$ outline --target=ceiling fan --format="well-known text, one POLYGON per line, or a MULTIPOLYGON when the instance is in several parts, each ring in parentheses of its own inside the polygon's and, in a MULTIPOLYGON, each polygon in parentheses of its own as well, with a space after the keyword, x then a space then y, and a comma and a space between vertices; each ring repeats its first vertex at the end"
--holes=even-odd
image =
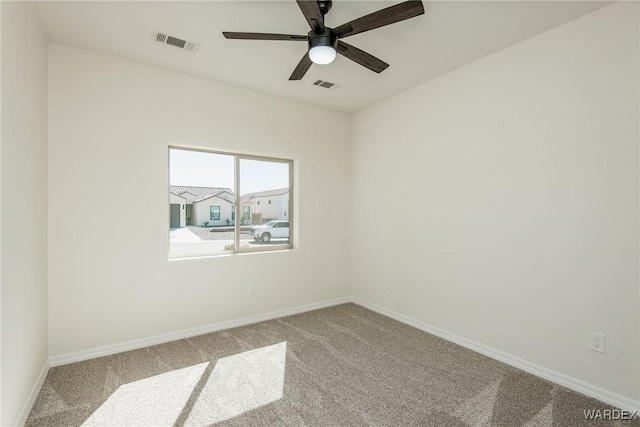
POLYGON ((311 29, 307 35, 295 35, 260 33, 234 32, 222 32, 226 39, 257 40, 294 41, 308 41, 308 50, 298 64, 288 80, 301 80, 312 64, 327 64, 332 62, 338 53, 355 62, 377 73, 384 71, 390 65, 372 55, 342 41, 343 38, 388 25, 418 16, 424 13, 424 7, 421 1, 406 1, 359 18, 334 28, 325 27, 324 17, 332 7, 332 0, 296 0, 311 29))

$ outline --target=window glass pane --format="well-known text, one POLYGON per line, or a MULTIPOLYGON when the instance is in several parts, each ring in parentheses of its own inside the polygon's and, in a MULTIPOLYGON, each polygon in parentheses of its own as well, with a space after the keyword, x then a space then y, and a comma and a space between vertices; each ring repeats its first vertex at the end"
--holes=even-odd
POLYGON ((234 201, 235 175, 234 171, 235 159, 233 155, 220 154, 172 148, 169 152, 170 167, 169 210, 170 221, 169 257, 185 257, 224 253, 233 250, 234 238, 234 231, 228 231, 227 225, 233 225, 232 209, 234 201))
POLYGON ((220 206, 210 206, 210 219, 213 221, 219 221, 220 219, 220 206))
POLYGON ((290 247, 290 234, 287 222, 290 218, 285 213, 290 211, 290 163, 266 160, 240 159, 239 182, 243 213, 247 208, 251 212, 250 219, 243 218, 240 237, 240 248, 257 248, 290 247))

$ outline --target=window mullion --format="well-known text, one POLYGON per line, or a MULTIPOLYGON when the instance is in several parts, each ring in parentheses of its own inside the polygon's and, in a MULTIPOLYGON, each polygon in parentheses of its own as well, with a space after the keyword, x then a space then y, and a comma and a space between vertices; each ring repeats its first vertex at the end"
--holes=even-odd
POLYGON ((238 212, 242 211, 240 200, 240 172, 239 168, 240 160, 238 155, 234 155, 235 162, 234 167, 234 191, 235 195, 234 200, 236 215, 234 223, 234 252, 239 252, 240 246, 240 227, 238 219, 238 212))

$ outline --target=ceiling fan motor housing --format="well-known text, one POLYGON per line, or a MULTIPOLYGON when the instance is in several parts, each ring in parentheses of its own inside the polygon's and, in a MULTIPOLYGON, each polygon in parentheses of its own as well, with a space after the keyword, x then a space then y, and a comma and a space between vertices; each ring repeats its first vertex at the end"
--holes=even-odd
POLYGON ((323 46, 328 46, 333 48, 334 50, 337 49, 337 44, 338 40, 336 35, 332 29, 326 28, 323 33, 317 33, 313 30, 308 33, 308 46, 309 50, 314 47, 323 46))
POLYGON ((320 10, 323 15, 327 14, 331 8, 332 4, 332 0, 318 0, 317 2, 320 10))

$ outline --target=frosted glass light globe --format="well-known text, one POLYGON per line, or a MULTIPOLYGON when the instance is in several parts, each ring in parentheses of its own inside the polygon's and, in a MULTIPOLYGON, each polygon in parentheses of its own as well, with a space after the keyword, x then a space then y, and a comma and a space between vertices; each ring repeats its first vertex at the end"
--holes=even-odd
POLYGON ((334 61, 336 57, 336 51, 333 47, 329 46, 314 46, 309 51, 309 57, 313 63, 317 64, 322 65, 328 64, 334 61))

